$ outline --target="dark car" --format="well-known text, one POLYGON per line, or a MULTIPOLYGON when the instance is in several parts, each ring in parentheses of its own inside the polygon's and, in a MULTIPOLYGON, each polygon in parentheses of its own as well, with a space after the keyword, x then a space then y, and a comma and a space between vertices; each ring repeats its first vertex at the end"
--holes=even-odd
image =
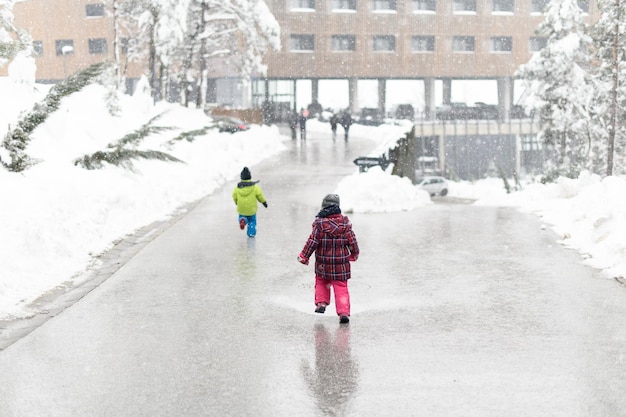
POLYGON ((436 108, 436 120, 450 120, 467 119, 471 119, 473 113, 472 109, 468 107, 466 103, 452 102, 454 103, 444 104, 436 108))
POLYGON ((398 119, 414 120, 415 112, 414 107, 410 104, 399 104, 395 111, 395 118, 398 119))
POLYGON ((487 119, 492 120, 499 119, 499 111, 497 105, 491 105, 481 102, 476 102, 474 106, 476 119, 487 119))
POLYGON ((378 126, 384 123, 384 116, 382 112, 377 108, 362 108, 359 116, 357 122, 364 125, 378 126))
POLYGON ((226 132, 233 133, 247 130, 250 128, 248 124, 239 119, 231 117, 213 117, 215 124, 220 132, 226 132))

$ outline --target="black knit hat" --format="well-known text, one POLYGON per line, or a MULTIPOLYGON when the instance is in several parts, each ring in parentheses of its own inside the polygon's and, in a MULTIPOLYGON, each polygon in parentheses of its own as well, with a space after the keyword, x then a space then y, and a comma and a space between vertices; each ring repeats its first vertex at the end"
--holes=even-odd
POLYGON ((334 205, 339 206, 340 204, 340 197, 336 194, 329 194, 324 197, 324 198, 322 202, 322 208, 326 208, 334 205))
POLYGON ((241 180, 251 180, 251 174, 249 169, 247 168, 249 167, 244 167, 242 171, 240 176, 241 180))

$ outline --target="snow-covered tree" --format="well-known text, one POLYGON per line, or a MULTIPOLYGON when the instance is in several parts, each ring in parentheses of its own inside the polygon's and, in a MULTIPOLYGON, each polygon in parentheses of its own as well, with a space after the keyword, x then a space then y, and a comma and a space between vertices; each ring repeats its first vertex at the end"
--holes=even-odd
POLYGON ((552 165, 550 174, 575 176, 584 168, 588 168, 588 158, 592 148, 589 122, 592 117, 590 107, 594 90, 590 78, 590 57, 592 49, 592 38, 587 34, 588 28, 583 19, 583 13, 576 0, 551 0, 545 11, 545 20, 536 30, 537 35, 546 38, 546 46, 532 56, 529 62, 518 69, 517 76, 524 80, 529 93, 526 107, 538 114, 540 126, 540 135, 546 144, 555 150, 554 160, 549 161, 552 165))
POLYGON ((596 122, 605 133, 606 174, 612 176, 614 172, 625 173, 626 169, 624 158, 624 153, 626 149, 626 67, 624 63, 626 59, 626 21, 626 0, 599 0, 600 19, 595 26, 594 37, 597 47, 597 57, 599 64, 596 78, 597 92, 596 104, 598 108, 596 122))
POLYGON ((32 48, 32 42, 29 34, 25 31, 17 29, 13 23, 13 5, 16 0, 0 0, 0 67, 11 61, 20 51, 27 50, 32 48))
POLYGON ((206 79, 213 63, 228 65, 247 83, 254 74, 265 74, 267 68, 262 62, 262 58, 270 48, 276 50, 280 49, 280 27, 263 0, 192 0, 188 9, 187 30, 183 63, 183 70, 180 75, 182 92, 186 93, 191 83, 195 84, 197 106, 203 106, 206 96, 206 79))
POLYGON ((189 0, 121 0, 115 3, 115 15, 119 25, 123 26, 123 30, 129 37, 127 42, 128 56, 130 60, 147 62, 147 73, 154 99, 159 100, 165 98, 165 90, 167 85, 168 71, 175 62, 174 58, 184 39, 186 14, 189 0))
POLYGON ((165 98, 167 84, 173 79, 177 79, 184 94, 193 87, 197 94, 199 104, 203 106, 206 95, 206 81, 211 65, 215 65, 217 57, 233 68, 233 74, 248 80, 253 74, 266 72, 261 60, 269 48, 279 49, 280 45, 279 27, 264 0, 119 0, 118 15, 124 23, 125 30, 132 34, 128 47, 130 59, 147 62, 149 79, 155 100, 165 98))

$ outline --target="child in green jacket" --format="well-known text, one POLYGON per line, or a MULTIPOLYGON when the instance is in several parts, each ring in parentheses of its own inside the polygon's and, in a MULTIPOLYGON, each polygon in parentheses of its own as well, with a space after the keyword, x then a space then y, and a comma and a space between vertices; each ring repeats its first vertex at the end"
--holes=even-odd
POLYGON ((250 170, 244 166, 240 176, 241 180, 233 190, 232 197, 237 207, 239 224, 241 231, 245 229, 246 224, 248 225, 247 232, 248 237, 254 237, 256 234, 256 223, 257 201, 264 205, 267 209, 268 204, 257 181, 252 181, 250 170))

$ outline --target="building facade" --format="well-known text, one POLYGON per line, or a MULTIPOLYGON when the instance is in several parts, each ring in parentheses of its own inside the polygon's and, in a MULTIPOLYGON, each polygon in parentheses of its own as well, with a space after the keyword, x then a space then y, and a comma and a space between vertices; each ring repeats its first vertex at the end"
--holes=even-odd
MULTIPOLYGON (((312 102, 318 101, 318 82, 327 79, 343 79, 348 81, 350 107, 356 111, 359 80, 378 80, 379 109, 385 109, 385 82, 391 79, 423 80, 425 110, 430 113, 435 107, 434 97, 435 79, 443 82, 443 103, 450 102, 452 80, 470 79, 497 80, 498 86, 499 108, 502 114, 508 114, 513 98, 513 81, 515 70, 544 45, 546 40, 535 35, 535 29, 544 19, 542 11, 550 0, 265 0, 281 27, 282 50, 266 55, 267 75, 253 80, 251 93, 241 92, 237 75, 222 69, 212 72, 207 101, 237 105, 241 94, 250 94, 256 107, 268 102, 287 103, 287 107, 295 107, 296 80, 312 80, 312 102), (284 89, 285 80, 292 86, 284 89)), ((33 38, 37 69, 36 77, 39 82, 57 82, 72 73, 91 64, 105 60, 114 60, 116 48, 127 79, 136 80, 145 70, 145 65, 126 62, 125 40, 122 34, 118 45, 114 44, 113 20, 104 3, 96 0, 26 0, 15 3, 13 10, 17 27, 28 30, 33 38)), ((598 12, 595 0, 580 0, 579 4, 591 21, 597 18, 598 12)))
MULTIPOLYGON (((255 90, 258 96, 266 95, 266 99, 271 101, 276 88, 271 84, 277 80, 312 79, 312 101, 317 101, 317 81, 325 79, 349 79, 350 105, 353 110, 358 97, 357 80, 374 79, 379 81, 379 108, 384 109, 385 81, 392 79, 423 80, 426 110, 434 110, 434 80, 443 80, 443 103, 450 103, 451 80, 472 79, 497 80, 501 111, 508 115, 513 97, 513 81, 515 70, 545 45, 546 39, 535 35, 536 28, 544 20, 543 11, 550 0, 266 0, 281 28, 282 51, 267 54, 268 69, 267 80, 255 90)), ((582 0, 578 3, 590 20, 597 18, 597 6, 593 0, 582 0)))

